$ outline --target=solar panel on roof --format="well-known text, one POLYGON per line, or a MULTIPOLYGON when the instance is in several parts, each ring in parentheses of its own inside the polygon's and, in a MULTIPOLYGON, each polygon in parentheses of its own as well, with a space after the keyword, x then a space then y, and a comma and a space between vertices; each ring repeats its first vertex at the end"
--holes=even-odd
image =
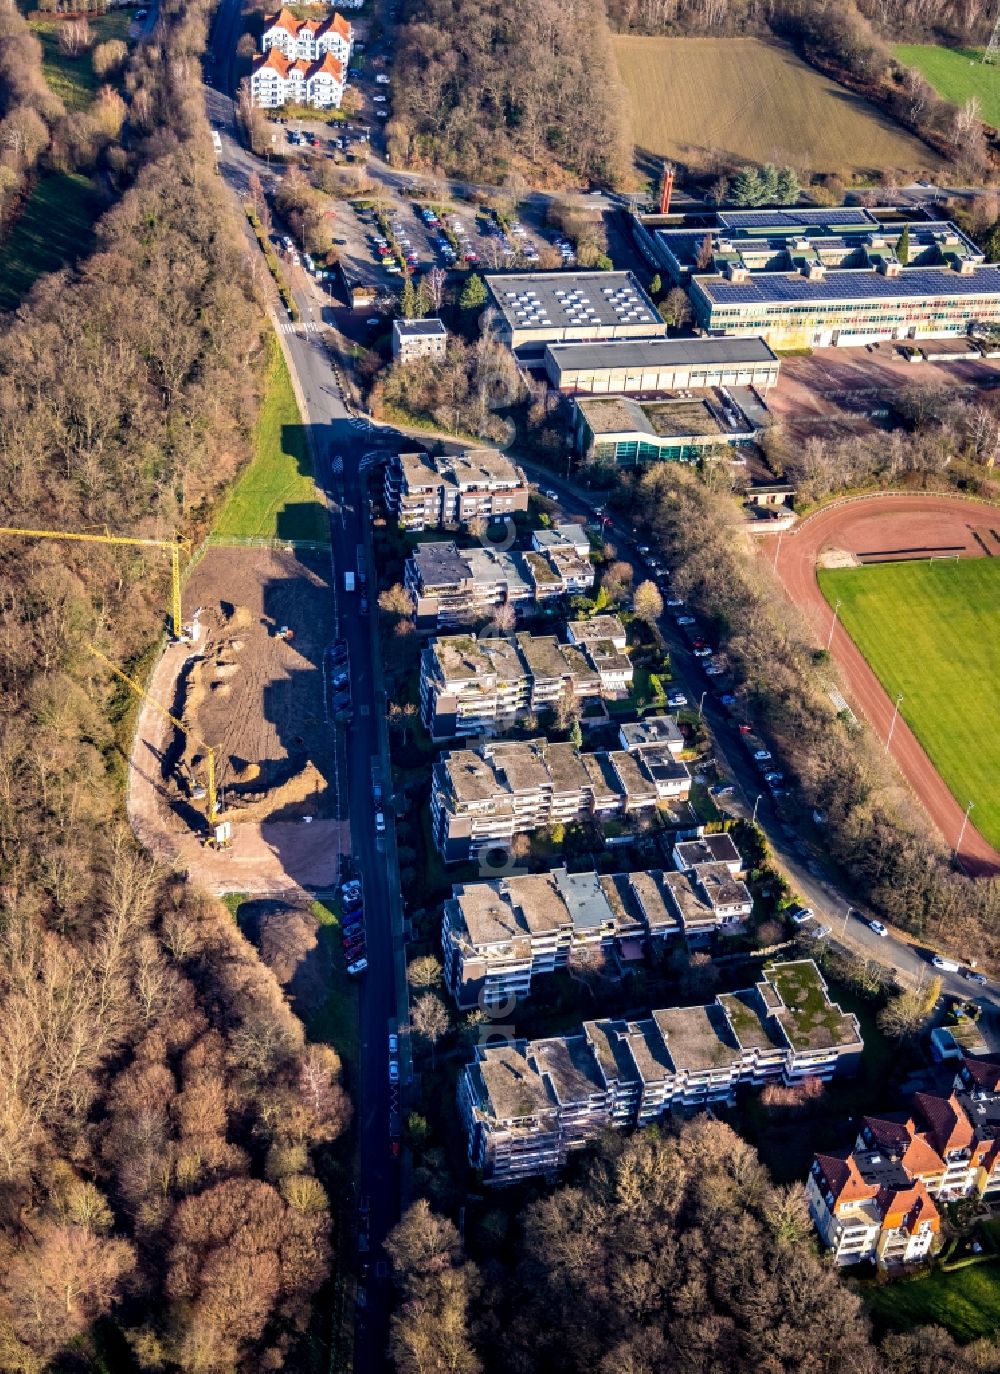
POLYGON ((810 281, 804 277, 778 274, 758 277, 744 284, 719 281, 702 283, 708 297, 718 304, 770 303, 903 297, 913 298, 1000 294, 1000 268, 984 267, 969 275, 962 275, 948 268, 909 269, 897 277, 886 277, 870 270, 840 271, 827 274, 825 280, 810 281))

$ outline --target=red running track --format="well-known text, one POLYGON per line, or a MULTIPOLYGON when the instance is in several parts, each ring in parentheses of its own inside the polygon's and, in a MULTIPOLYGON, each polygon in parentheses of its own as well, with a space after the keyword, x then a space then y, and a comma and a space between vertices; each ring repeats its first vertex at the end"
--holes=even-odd
MULTIPOLYGON (((824 549, 841 549, 854 553, 879 551, 962 548, 962 556, 984 556, 974 532, 1000 557, 1000 545, 993 531, 1000 531, 1000 509, 953 497, 886 494, 827 507, 806 518, 794 530, 766 541, 778 574, 792 600, 807 614, 825 647, 833 614, 816 581, 816 563, 824 549)), ((965 808, 960 806, 905 721, 899 716, 893 728, 890 753, 948 846, 954 847, 962 829, 965 808)), ((889 733, 895 705, 844 628, 836 624, 830 649, 840 670, 853 705, 866 717, 875 735, 884 741, 889 733)), ((1000 873, 1000 855, 970 823, 966 827, 958 859, 965 871, 978 876, 1000 873)))

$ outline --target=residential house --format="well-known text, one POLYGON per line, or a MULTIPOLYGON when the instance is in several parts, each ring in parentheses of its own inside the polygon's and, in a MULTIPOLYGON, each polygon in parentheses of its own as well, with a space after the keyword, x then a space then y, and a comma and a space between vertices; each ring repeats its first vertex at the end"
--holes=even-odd
POLYGON ((251 75, 251 95, 254 104, 262 108, 278 108, 288 103, 320 109, 339 108, 342 102, 345 85, 345 68, 342 61, 329 52, 314 61, 286 58, 279 48, 274 47, 266 55, 255 58, 251 75))
POLYGON ((839 1265, 870 1259, 883 1266, 908 1264, 928 1257, 940 1228, 936 1203, 971 1197, 995 1198, 1000 1192, 1000 1062, 968 1057, 963 1060, 948 1098, 917 1092, 910 1111, 884 1117, 863 1116, 853 1151, 838 1155, 816 1156, 806 1194, 817 1230, 839 1265))
POLYGON ((440 318, 410 319, 398 319, 393 322, 392 343, 392 355, 394 360, 407 363, 426 357, 440 358, 445 356, 447 349, 447 330, 440 318))
POLYGON ((737 1086, 796 1081, 804 1057, 815 1060, 815 1075, 825 1080, 856 1067, 863 1045, 857 1021, 829 999, 827 987, 813 960, 764 967, 760 982, 745 992, 718 997, 703 1007, 658 1009, 642 1020, 603 1019, 584 1023, 579 1034, 496 1046, 481 1044, 459 1078, 458 1095, 470 1162, 490 1185, 512 1182, 529 1175, 555 1175, 572 1152, 595 1140, 605 1129, 644 1126, 671 1110, 692 1109, 729 1100, 737 1086))
POLYGON ((669 767, 679 771, 667 781, 659 781, 644 757, 623 751, 584 753, 570 743, 554 743, 540 738, 517 742, 486 741, 474 749, 445 751, 432 770, 431 814, 435 842, 446 863, 467 861, 493 848, 508 846, 514 836, 549 826, 588 820, 600 821, 628 817, 657 809, 663 788, 669 784, 674 800, 685 801, 691 785, 681 786, 683 765, 671 758, 669 767))
POLYGON ((444 628, 465 625, 487 616, 493 608, 506 603, 519 610, 546 600, 588 590, 594 583, 594 570, 589 561, 580 560, 569 546, 555 546, 544 551, 509 552, 486 545, 459 550, 453 542, 428 541, 418 544, 405 565, 404 583, 414 597, 418 628, 444 628))
MULTIPOLYGON (((444 526, 467 525, 475 519, 498 520, 527 510, 530 489, 522 470, 506 456, 495 449, 479 448, 460 453, 435 456, 418 452, 393 455, 386 466, 383 495, 387 510, 395 516, 401 528, 416 531, 444 526)), ((402 357, 409 356, 410 347, 424 346, 415 342, 408 328, 401 337, 402 357)), ((396 330, 402 325, 429 323, 397 321, 394 330, 394 352, 396 330)))
POLYGON ((291 62, 299 60, 309 63, 319 60, 328 54, 333 55, 346 68, 351 56, 353 44, 353 29, 351 24, 337 12, 322 19, 297 19, 287 8, 282 8, 277 14, 265 19, 260 48, 265 53, 276 49, 291 62))

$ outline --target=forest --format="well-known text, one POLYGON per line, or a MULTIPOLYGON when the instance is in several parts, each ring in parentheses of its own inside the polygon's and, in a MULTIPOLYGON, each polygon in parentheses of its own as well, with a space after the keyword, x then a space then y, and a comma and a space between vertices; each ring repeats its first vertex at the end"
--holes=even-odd
MULTIPOLYGON (((350 1121, 339 1062, 328 1047, 308 1044, 277 983, 221 904, 138 852, 123 819, 124 759, 131 703, 115 693, 87 646, 92 642, 141 674, 162 630, 168 580, 166 565, 116 550, 0 540, 0 678, 5 706, 0 725, 0 1371, 100 1368, 195 1371, 287 1368, 313 1335, 315 1299, 330 1272, 330 1207, 320 1177, 323 1153, 350 1121)), ((129 131, 120 168, 122 195, 97 225, 97 249, 78 269, 42 278, 16 314, 0 320, 0 520, 6 524, 170 537, 203 533, 225 484, 247 458, 260 389, 263 313, 253 288, 241 226, 215 172, 195 71, 206 35, 211 0, 164 0, 157 40, 136 52, 124 76, 129 131)))
POLYGON ((399 1374, 661 1374, 675 1370, 696 1374, 753 1369, 765 1374, 981 1374, 1000 1369, 1000 1352, 986 1341, 961 1348, 939 1327, 874 1340, 861 1299, 817 1253, 802 1187, 775 1187, 753 1149, 721 1122, 702 1115, 685 1124, 651 1129, 629 1138, 610 1137, 559 1187, 528 1202, 514 1215, 498 1206, 466 1227, 464 1244, 454 1223, 419 1199, 387 1242, 401 1301, 392 1325, 391 1346, 399 1374))
POLYGON ((387 128, 391 158, 402 165, 433 169, 479 183, 501 185, 510 177, 542 181, 550 187, 579 181, 618 185, 630 176, 631 159, 624 91, 615 69, 603 0, 545 0, 513 10, 486 0, 413 0, 396 44, 393 117, 387 128))

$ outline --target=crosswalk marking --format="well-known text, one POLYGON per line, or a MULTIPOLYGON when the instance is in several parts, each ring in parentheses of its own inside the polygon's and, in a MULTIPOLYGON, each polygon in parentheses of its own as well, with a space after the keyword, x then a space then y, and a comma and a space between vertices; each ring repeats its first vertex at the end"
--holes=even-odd
POLYGON ((278 331, 284 334, 293 334, 301 332, 306 333, 319 333, 323 326, 314 321, 306 321, 299 323, 288 321, 278 321, 278 331))

